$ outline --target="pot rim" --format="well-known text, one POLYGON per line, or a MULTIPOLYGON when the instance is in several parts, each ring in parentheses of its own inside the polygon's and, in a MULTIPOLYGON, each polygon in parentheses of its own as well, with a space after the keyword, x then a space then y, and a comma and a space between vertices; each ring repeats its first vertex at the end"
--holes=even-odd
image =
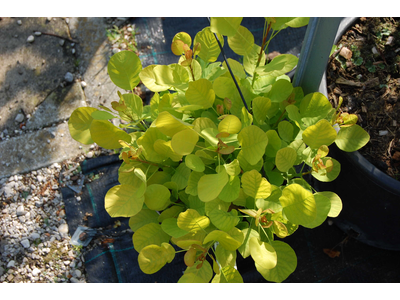
MULTIPOLYGON (((380 170, 371 163, 363 156, 358 151, 350 152, 343 152, 343 153, 349 160, 353 165, 359 166, 361 171, 368 177, 372 179, 377 184, 389 192, 400 196, 400 181, 397 180, 386 174, 380 170)), ((349 17, 347 18, 343 18, 339 26, 334 42, 335 45, 347 29, 355 23, 360 17, 349 17)), ((327 97, 328 97, 327 86, 326 72, 325 70, 320 84, 319 91, 327 97)))

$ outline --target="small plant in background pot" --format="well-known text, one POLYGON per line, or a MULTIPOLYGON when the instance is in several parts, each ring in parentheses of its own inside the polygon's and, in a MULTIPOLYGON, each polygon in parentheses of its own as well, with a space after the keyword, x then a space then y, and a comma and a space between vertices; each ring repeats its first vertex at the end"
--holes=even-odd
POLYGON ((142 66, 140 60, 133 52, 123 51, 115 54, 109 61, 108 71, 112 81, 120 88, 131 91, 141 82, 154 93, 149 105, 143 106, 142 99, 133 93, 119 94, 120 100, 112 103, 112 107, 82 107, 75 110, 68 121, 71 137, 84 144, 96 143, 107 149, 121 148, 120 157, 123 161, 119 170, 119 184, 110 189, 105 198, 105 208, 112 217, 130 217, 129 223, 134 233, 132 238, 134 247, 139 253, 138 262, 140 269, 147 274, 155 273, 173 260, 177 252, 185 251, 184 262, 188 268, 178 282, 244 282, 234 263, 238 254, 245 258, 251 256, 259 273, 268 281, 283 282, 297 267, 296 252, 282 239, 294 233, 299 226, 314 228, 323 223, 327 217, 336 217, 342 209, 341 199, 333 192, 316 192, 303 177, 308 173, 321 181, 333 181, 340 173, 340 163, 329 156, 329 145, 335 143, 343 151, 355 151, 367 143, 370 136, 356 123, 356 116, 344 113, 334 108, 322 93, 304 95, 300 87, 293 87, 287 73, 297 65, 298 58, 290 54, 281 54, 266 64, 265 52, 271 39, 284 28, 306 26, 309 18, 267 18, 261 47, 255 44, 253 34, 241 24, 242 18, 211 18, 210 26, 197 33, 193 41, 187 33, 179 32, 173 39, 171 49, 179 58, 175 64, 142 66), (243 57, 242 63, 229 58, 222 63, 216 62, 224 42, 224 35, 232 51, 243 57), (114 117, 126 122, 118 128, 108 121, 114 117))

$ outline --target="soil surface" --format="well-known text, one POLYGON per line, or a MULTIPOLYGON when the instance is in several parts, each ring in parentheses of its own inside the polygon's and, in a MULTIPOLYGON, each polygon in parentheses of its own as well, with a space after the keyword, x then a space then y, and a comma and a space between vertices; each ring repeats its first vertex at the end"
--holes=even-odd
POLYGON ((329 99, 336 108, 340 97, 343 98, 342 110, 358 115, 358 124, 364 128, 370 135, 370 142, 359 151, 364 157, 381 170, 395 179, 400 180, 400 105, 399 101, 400 83, 400 18, 360 18, 349 28, 338 42, 336 50, 330 58, 327 70, 327 82, 329 99))

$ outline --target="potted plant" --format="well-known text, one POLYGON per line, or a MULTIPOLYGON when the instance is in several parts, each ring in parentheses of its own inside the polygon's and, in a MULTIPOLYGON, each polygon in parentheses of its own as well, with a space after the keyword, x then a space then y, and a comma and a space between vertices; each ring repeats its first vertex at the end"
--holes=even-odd
POLYGON ((333 51, 327 70, 321 86, 321 92, 327 96, 332 103, 343 101, 342 110, 358 115, 357 121, 371 136, 371 140, 362 150, 349 153, 342 152, 332 148, 332 156, 342 163, 342 172, 334 182, 326 183, 317 183, 318 190, 333 190, 343 199, 343 209, 340 215, 334 222, 345 231, 352 229, 358 233, 357 239, 367 244, 377 247, 390 250, 400 250, 400 237, 393 233, 400 229, 398 218, 398 213, 400 209, 400 184, 399 169, 400 148, 398 116, 399 108, 397 101, 397 79, 399 75, 399 68, 397 64, 400 59, 397 53, 400 46, 400 37, 397 32, 398 20, 390 18, 348 18, 343 21, 337 34, 333 51))
POLYGON ((119 95, 121 100, 112 103, 112 107, 80 107, 73 112, 69 121, 69 129, 72 137, 84 144, 96 143, 100 146, 109 149, 121 148, 120 157, 123 161, 119 170, 119 185, 110 189, 105 198, 105 208, 112 217, 130 217, 129 223, 134 233, 132 238, 134 247, 139 253, 138 262, 140 269, 147 274, 155 273, 174 259, 176 252, 185 252, 184 262, 188 267, 178 282, 243 282, 242 278, 235 266, 237 254, 245 258, 251 256, 259 273, 268 281, 283 282, 297 267, 297 258, 292 248, 282 240, 294 233, 299 226, 313 228, 321 224, 328 217, 336 217, 342 209, 341 198, 334 192, 316 192, 304 178, 307 173, 322 181, 332 181, 340 174, 341 163, 328 156, 329 146, 333 144, 346 151, 357 150, 368 142, 370 136, 360 127, 354 123, 354 116, 342 114, 332 107, 327 98, 319 92, 304 95, 300 87, 294 88, 286 74, 296 66, 298 58, 289 54, 282 54, 269 61, 264 58, 271 37, 288 26, 297 27, 306 25, 309 18, 267 18, 262 46, 254 44, 254 37, 246 28, 240 25, 242 18, 211 18, 210 26, 198 32, 194 39, 184 32, 176 33, 170 49, 179 57, 176 64, 142 66, 140 60, 133 52, 123 51, 112 56, 108 64, 109 77, 119 87, 131 92, 140 81, 154 93, 149 105, 143 106, 142 100, 132 92, 119 95), (224 43, 224 35, 231 50, 244 57, 242 63, 225 57, 224 63, 216 62, 224 43), (120 118, 123 122, 119 128, 108 121, 113 118, 120 118))

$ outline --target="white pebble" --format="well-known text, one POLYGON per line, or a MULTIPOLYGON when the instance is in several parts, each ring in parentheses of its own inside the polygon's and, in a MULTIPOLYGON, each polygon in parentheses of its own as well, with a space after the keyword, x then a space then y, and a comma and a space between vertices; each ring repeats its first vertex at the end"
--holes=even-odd
POLYGON ((34 268, 32 271, 32 275, 36 277, 37 276, 38 276, 41 271, 37 268, 34 268))
POLYGON ((16 261, 12 260, 8 262, 7 267, 8 268, 16 267, 15 266, 15 262, 16 261))
POLYGON ((66 41, 62 39, 62 40, 59 41, 60 46, 63 46, 65 42, 66 41))
POLYGON ((59 233, 64 234, 62 233, 67 234, 68 232, 68 225, 66 224, 61 224, 58 228, 59 233))
POLYGON ((84 88, 87 86, 86 82, 85 81, 81 81, 81 87, 84 88))
POLYGON ((380 136, 383 136, 388 134, 388 130, 380 130, 379 133, 380 136))
POLYGON ((22 205, 18 207, 16 212, 17 216, 21 216, 26 214, 25 210, 24 209, 24 205, 23 207, 22 205))
POLYGON ((38 31, 34 33, 36 36, 41 36, 42 33, 38 31))
POLYGON ((34 42, 34 37, 35 36, 31 35, 27 38, 27 42, 31 43, 34 42))
POLYGON ((30 246, 30 242, 26 239, 25 239, 20 242, 23 247, 25 248, 29 248, 30 246))
POLYGON ((17 20, 17 24, 20 25, 22 25, 22 21, 21 20, 17 20))

